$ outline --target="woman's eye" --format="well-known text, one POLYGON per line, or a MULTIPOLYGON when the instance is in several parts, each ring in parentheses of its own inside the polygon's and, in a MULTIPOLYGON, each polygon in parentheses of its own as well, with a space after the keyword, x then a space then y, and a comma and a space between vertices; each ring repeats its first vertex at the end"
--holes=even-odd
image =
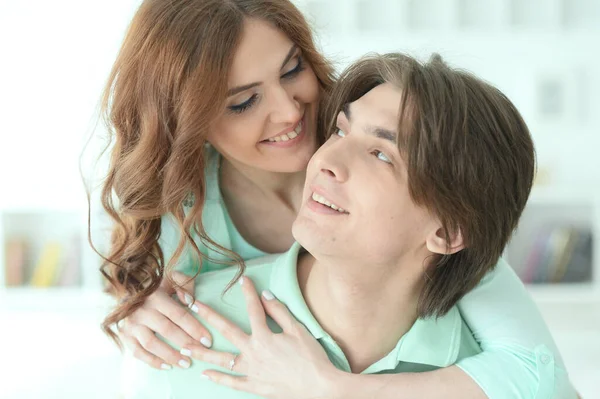
POLYGON ((338 128, 335 133, 335 135, 339 136, 340 137, 345 137, 346 135, 346 133, 342 130, 338 128))
POLYGON ((291 70, 282 75, 281 77, 285 79, 291 79, 295 77, 305 69, 304 63, 302 57, 300 56, 299 55, 297 65, 291 70))
POLYGON ((232 112, 238 114, 242 113, 252 107, 256 101, 258 96, 257 94, 253 94, 248 100, 240 104, 227 106, 229 107, 227 108, 232 112))
POLYGON ((378 159, 382 161, 390 164, 392 163, 390 159, 382 152, 378 150, 375 150, 373 153, 378 159))

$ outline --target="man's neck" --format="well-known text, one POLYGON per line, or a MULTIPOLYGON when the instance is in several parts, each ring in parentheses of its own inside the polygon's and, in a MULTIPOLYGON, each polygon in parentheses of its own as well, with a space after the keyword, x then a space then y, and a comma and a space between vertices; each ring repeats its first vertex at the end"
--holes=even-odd
POLYGON ((387 355, 397 344, 399 340, 412 326, 417 318, 417 304, 423 281, 423 273, 415 273, 414 263, 408 260, 392 267, 366 267, 371 265, 350 265, 346 262, 336 265, 336 261, 318 261, 308 253, 299 258, 298 275, 300 286, 309 309, 324 329, 333 337, 348 359, 352 372, 359 373, 387 355))

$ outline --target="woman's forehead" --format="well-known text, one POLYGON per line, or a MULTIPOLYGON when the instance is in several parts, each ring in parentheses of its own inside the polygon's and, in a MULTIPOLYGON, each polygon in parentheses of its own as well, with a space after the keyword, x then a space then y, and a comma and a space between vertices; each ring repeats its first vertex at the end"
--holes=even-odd
POLYGON ((234 85, 249 83, 248 79, 252 80, 255 79, 261 80, 263 75, 281 71, 282 64, 294 44, 285 34, 268 23, 264 21, 253 19, 247 19, 245 22, 241 40, 235 52, 229 76, 230 83, 234 85))

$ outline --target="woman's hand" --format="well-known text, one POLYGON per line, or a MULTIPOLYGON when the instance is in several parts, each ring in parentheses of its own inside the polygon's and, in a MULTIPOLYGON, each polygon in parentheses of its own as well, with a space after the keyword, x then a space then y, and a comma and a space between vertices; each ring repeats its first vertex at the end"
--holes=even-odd
POLYGON ((271 399, 300 399, 333 398, 335 386, 333 382, 340 372, 332 365, 323 349, 306 328, 293 317, 285 305, 280 302, 269 292, 265 290, 260 300, 251 279, 244 277, 241 281, 251 325, 253 335, 247 335, 238 327, 207 306, 196 301, 201 318, 213 327, 241 351, 238 355, 199 348, 192 350, 192 356, 199 360, 211 363, 224 368, 230 368, 232 359, 234 363, 233 371, 244 376, 235 376, 209 369, 203 373, 214 382, 234 389, 251 393, 271 399), (265 311, 283 329, 283 333, 275 334, 267 327, 265 311))
POLYGON ((168 280, 164 278, 158 290, 148 297, 144 304, 131 315, 119 323, 118 328, 120 338, 136 358, 157 369, 169 369, 175 366, 186 368, 190 367, 191 359, 158 338, 155 334, 159 334, 164 338, 181 348, 196 346, 198 342, 207 347, 211 347, 211 336, 204 326, 191 314, 187 308, 173 298, 175 293, 182 303, 187 303, 190 310, 196 312, 197 308, 193 303, 193 297, 189 294, 194 291, 194 281, 182 273, 174 272, 172 277, 183 289, 175 289, 168 280))

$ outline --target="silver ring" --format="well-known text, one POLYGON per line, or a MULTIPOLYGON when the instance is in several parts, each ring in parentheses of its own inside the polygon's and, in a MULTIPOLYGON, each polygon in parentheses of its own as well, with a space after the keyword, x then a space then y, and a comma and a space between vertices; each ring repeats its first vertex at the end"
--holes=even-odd
POLYGON ((240 354, 236 354, 233 359, 229 362, 229 370, 233 372, 233 368, 235 367, 236 361, 239 355, 240 354))

